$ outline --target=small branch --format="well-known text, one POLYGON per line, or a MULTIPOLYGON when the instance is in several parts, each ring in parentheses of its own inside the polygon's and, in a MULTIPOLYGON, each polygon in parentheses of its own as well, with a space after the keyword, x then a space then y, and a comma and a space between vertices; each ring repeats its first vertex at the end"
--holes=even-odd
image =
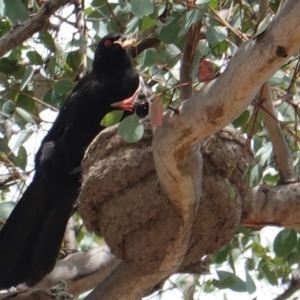
POLYGON ((39 288, 49 288, 57 284, 62 281, 65 282, 68 288, 68 292, 74 295, 78 295, 95 287, 98 283, 103 281, 120 263, 121 261, 113 255, 107 245, 103 245, 89 251, 86 253, 78 253, 72 254, 57 263, 55 269, 49 274, 39 283, 34 287, 39 288))
POLYGON ((31 18, 27 20, 19 26, 14 29, 10 32, 3 36, 0 40, 0 57, 1 57, 11 50, 22 44, 23 42, 29 38, 35 33, 41 30, 54 12, 65 5, 71 2, 71 0, 52 0, 45 2, 38 12, 31 18))
POLYGON ((259 0, 259 4, 258 19, 260 23, 267 15, 269 6, 269 1, 267 0, 259 0))
POLYGON ((106 5, 108 8, 112 16, 115 20, 117 25, 119 28, 119 32, 121 32, 121 34, 124 30, 124 27, 120 22, 114 12, 109 2, 107 1, 106 0, 106 5))
POLYGON ((186 286, 184 292, 184 300, 194 300, 194 296, 196 288, 196 280, 198 276, 197 276, 193 274, 189 274, 186 281, 186 286))
POLYGON ((75 8, 76 21, 75 24, 80 36, 80 40, 85 41, 84 45, 80 46, 79 50, 79 54, 83 55, 82 56, 82 61, 77 71, 77 75, 81 78, 84 76, 87 70, 87 30, 84 12, 85 5, 84 0, 83 0, 76 2, 77 1, 74 2, 75 8))
POLYGON ((132 270, 126 263, 122 262, 108 277, 85 298, 85 300, 103 299, 108 300, 113 300, 117 299, 119 300, 140 299, 146 294, 153 289, 153 282, 157 282, 157 284, 166 278, 161 278, 160 273, 155 273, 150 275, 142 276, 132 271, 132 270), (130 294, 123 292, 125 291, 130 291, 130 294), (116 282, 118 283, 116 286, 116 282))
POLYGON ((282 183, 290 181, 296 181, 297 177, 291 156, 291 152, 285 139, 282 133, 280 126, 276 120, 276 112, 272 101, 270 83, 266 83, 262 86, 260 97, 262 100, 262 105, 265 109, 261 110, 263 115, 265 124, 269 135, 270 141, 272 142, 273 148, 274 153, 280 176, 280 182, 282 183))
MULTIPOLYGON (((268 132, 271 143, 272 143, 276 161, 280 176, 280 182, 294 181, 297 179, 295 170, 291 156, 291 152, 287 143, 282 133, 281 128, 279 124, 276 120, 277 119, 276 115, 277 115, 272 99, 270 83, 266 82, 262 87, 260 93, 260 97, 259 101, 264 109, 262 111, 266 128, 268 132)), ((267 15, 269 4, 267 0, 259 0, 259 5, 258 18, 261 22, 267 15)))
POLYGON ((270 186, 263 184, 252 189, 253 198, 249 201, 245 201, 243 205, 243 216, 241 222, 244 226, 251 227, 276 226, 281 226, 293 228, 299 228, 300 226, 299 214, 300 208, 300 204, 297 196, 300 194, 300 182, 274 186, 270 186))
POLYGON ((186 42, 184 47, 180 72, 181 95, 181 99, 184 100, 190 98, 192 95, 192 71, 194 60, 195 54, 198 48, 198 43, 200 38, 202 21, 198 21, 192 25, 189 29, 186 42))

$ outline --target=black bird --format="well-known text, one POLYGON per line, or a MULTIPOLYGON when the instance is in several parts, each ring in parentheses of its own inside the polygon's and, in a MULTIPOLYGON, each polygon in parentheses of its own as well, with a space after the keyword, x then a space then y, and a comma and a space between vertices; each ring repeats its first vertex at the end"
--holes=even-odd
POLYGON ((0 233, 0 289, 7 288, 25 282, 31 285, 35 284, 54 268, 56 260, 61 244, 67 222, 70 216, 73 205, 79 193, 80 185, 80 166, 85 150, 99 132, 104 128, 99 125, 105 114, 113 110, 110 104, 131 97, 139 87, 139 77, 132 64, 131 58, 127 51, 122 48, 122 34, 109 34, 100 41, 95 53, 92 71, 80 80, 62 107, 52 127, 44 139, 35 158, 36 171, 33 180, 17 204, 0 233))

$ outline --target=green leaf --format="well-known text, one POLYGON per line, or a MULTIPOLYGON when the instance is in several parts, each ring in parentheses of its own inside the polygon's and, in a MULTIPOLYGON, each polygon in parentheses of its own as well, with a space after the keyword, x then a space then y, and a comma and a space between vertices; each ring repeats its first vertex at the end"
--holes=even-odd
POLYGON ((13 151, 17 149, 23 145, 31 136, 33 134, 33 130, 21 130, 18 134, 18 136, 13 148, 12 149, 13 151))
POLYGON ((129 33, 135 32, 135 31, 138 27, 139 26, 140 18, 136 17, 133 17, 129 22, 126 27, 125 34, 131 34, 129 33))
POLYGON ((148 15, 154 12, 154 6, 151 0, 131 0, 131 4, 132 12, 135 16, 139 18, 143 16, 148 15))
POLYGON ((9 100, 5 102, 2 107, 2 111, 4 114, 11 115, 15 109, 15 102, 14 102, 10 100, 9 100))
POLYGON ((214 255, 213 262, 217 264, 220 264, 226 261, 230 251, 231 251, 231 249, 230 244, 226 244, 228 245, 224 246, 214 255))
POLYGON ((157 30, 159 39, 163 42, 167 44, 171 44, 175 42, 178 37, 179 31, 180 33, 181 28, 179 24, 179 20, 181 19, 181 15, 179 14, 174 14, 168 19, 168 23, 166 24, 161 25, 157 30))
POLYGON ((93 7, 100 7, 106 4, 106 0, 93 0, 91 4, 93 7))
POLYGON ((253 244, 251 246, 253 252, 256 256, 261 257, 265 257, 266 253, 265 254, 265 250, 259 243, 253 242, 253 244))
POLYGON ((65 79, 61 79, 55 83, 53 87, 54 91, 58 93, 59 94, 64 95, 62 94, 67 94, 73 89, 74 85, 71 81, 65 79))
POLYGON ((291 252, 295 247, 297 243, 297 235, 295 230, 293 229, 282 229, 277 235, 274 240, 274 241, 273 245, 276 256, 281 257, 285 256, 291 252))
MULTIPOLYGON (((8 18, 3 18, 0 22, 0 37, 4 36, 5 34, 11 30, 12 25, 8 18)), ((3 0, 0 1, 3 3, 3 0)))
POLYGON ((296 249, 298 256, 300 256, 300 237, 297 242, 296 249))
POLYGON ((61 95, 56 92, 52 89, 48 90, 43 99, 43 101, 57 108, 60 108, 64 102, 66 98, 66 95, 61 95))
POLYGON ((27 111, 20 107, 16 107, 15 111, 18 113, 21 118, 23 118, 26 122, 34 124, 36 123, 34 119, 31 115, 31 114, 27 112, 27 111))
POLYGON ((269 14, 264 18, 266 19, 264 19, 259 23, 256 34, 254 35, 256 36, 264 32, 267 28, 271 20, 271 15, 269 14))
POLYGON ((26 53, 26 55, 28 58, 31 64, 40 65, 44 64, 43 63, 43 62, 42 58, 38 52, 34 51, 30 51, 26 53))
POLYGON ((0 18, 3 18, 5 10, 5 5, 4 0, 0 0, 0 18))
POLYGON ((126 118, 119 124, 118 129, 118 133, 121 137, 124 140, 129 143, 132 143, 137 141, 142 138, 144 132, 144 128, 142 123, 141 121, 136 114, 132 114, 134 115, 129 116, 126 118))
POLYGON ((228 193, 231 199, 235 199, 236 194, 235 190, 233 186, 226 177, 224 180, 225 184, 225 189, 228 193))
POLYGON ((29 14, 24 4, 19 0, 4 0, 5 6, 6 14, 8 17, 12 22, 13 23, 19 22, 23 22, 29 18, 29 14))
POLYGON ((12 201, 4 201, 6 202, 1 202, 0 205, 0 218, 2 218, 7 219, 12 211, 16 205, 16 202, 12 201))
POLYGON ((55 57, 51 57, 49 60, 47 67, 48 72, 53 76, 57 76, 57 74, 61 71, 61 67, 58 64, 55 57))
POLYGON ((140 24, 139 28, 140 30, 138 31, 142 32, 151 30, 152 28, 156 26, 157 22, 157 15, 155 14, 150 14, 152 15, 145 16, 140 20, 140 24))
POLYGON ((22 146, 19 148, 18 155, 15 160, 15 162, 16 166, 20 168, 25 171, 27 164, 27 152, 25 148, 25 147, 22 146))
POLYGON ((40 33, 39 36, 41 41, 46 48, 51 51, 54 52, 57 50, 53 37, 48 32, 46 33, 40 33))
POLYGON ((72 52, 67 55, 66 62, 74 71, 77 70, 81 63, 83 59, 83 55, 78 53, 78 52, 73 51, 75 52, 72 52))
POLYGON ((179 32, 179 36, 181 36, 187 33, 187 32, 191 26, 193 24, 197 22, 202 19, 203 15, 203 12, 198 9, 194 9, 187 12, 185 16, 185 20, 181 23, 183 24, 181 31, 179 32))
POLYGON ((278 284, 278 280, 277 276, 275 272, 270 270, 268 265, 269 264, 265 263, 262 269, 263 272, 268 281, 271 285, 276 285, 278 284))
POLYGON ((24 72, 20 88, 20 90, 23 90, 27 85, 30 80, 31 80, 34 73, 34 69, 30 66, 28 66, 25 70, 25 72, 24 72))
POLYGON ((250 118, 250 112, 247 110, 245 110, 240 116, 236 118, 233 122, 234 127, 237 128, 241 127, 243 130, 247 124, 250 118))
POLYGON ((6 57, 4 57, 0 59, 0 72, 5 73, 13 73, 19 70, 20 66, 18 65, 18 61, 14 59, 10 59, 6 57))
POLYGON ((249 181, 248 185, 251 187, 253 187, 259 184, 262 177, 262 167, 258 164, 257 164, 253 166, 250 166, 249 171, 248 181, 249 181))
POLYGON ((214 279, 213 279, 211 283, 216 287, 220 289, 226 289, 232 287, 235 283, 235 282, 234 278, 230 277, 229 277, 225 278, 225 279, 221 281, 214 279))
POLYGON ((153 49, 151 48, 144 51, 140 54, 140 61, 141 65, 145 67, 149 66, 149 67, 153 65, 158 62, 159 56, 159 55, 156 49, 153 49))
POLYGON ((15 156, 11 149, 8 145, 8 140, 9 139, 5 138, 1 140, 0 141, 0 159, 1 161, 5 161, 6 158, 10 159, 13 163, 15 160, 15 156))
POLYGON ((246 283, 237 276, 235 274, 225 271, 217 271, 218 276, 220 280, 220 281, 224 281, 225 279, 229 277, 233 279, 234 280, 234 284, 228 288, 230 289, 237 292, 247 292, 246 283))
POLYGON ((231 251, 229 254, 229 258, 228 262, 233 272, 236 273, 235 268, 233 256, 231 251))
POLYGON ((249 294, 253 294, 256 290, 256 286, 255 283, 249 273, 246 267, 245 266, 246 280, 246 287, 249 294))
POLYGON ((209 28, 208 29, 206 34, 207 40, 210 44, 218 43, 224 41, 227 37, 227 33, 228 35, 226 28, 221 26, 213 26, 209 28))
POLYGON ((101 121, 100 125, 104 127, 107 127, 112 126, 118 123, 119 123, 123 116, 124 112, 123 110, 115 110, 105 115, 105 116, 101 121))

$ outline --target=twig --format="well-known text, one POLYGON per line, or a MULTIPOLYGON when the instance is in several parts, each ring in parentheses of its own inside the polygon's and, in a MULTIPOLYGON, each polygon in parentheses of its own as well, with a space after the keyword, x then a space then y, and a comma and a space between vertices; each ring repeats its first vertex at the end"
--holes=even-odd
POLYGON ((282 133, 280 126, 276 120, 276 118, 272 118, 270 115, 276 116, 276 112, 272 101, 270 83, 266 83, 262 86, 260 97, 262 100, 262 106, 266 109, 262 111, 264 119, 265 124, 269 135, 270 140, 273 146, 273 149, 280 176, 280 182, 283 183, 289 181, 295 181, 297 177, 295 171, 292 160, 291 156, 291 152, 285 139, 282 133), (266 113, 267 110, 270 113, 266 113))
POLYGON ((80 36, 80 40, 85 41, 85 43, 79 47, 79 54, 81 54, 83 58, 82 59, 81 63, 78 68, 77 73, 80 79, 81 78, 85 75, 87 68, 87 31, 86 22, 84 14, 84 10, 85 6, 84 0, 83 0, 76 2, 77 1, 74 2, 76 19, 75 25, 78 30, 80 36))

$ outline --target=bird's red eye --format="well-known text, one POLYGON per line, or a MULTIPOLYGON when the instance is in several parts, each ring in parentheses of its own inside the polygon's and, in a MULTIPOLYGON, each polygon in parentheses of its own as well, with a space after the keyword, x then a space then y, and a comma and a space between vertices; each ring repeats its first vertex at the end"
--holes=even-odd
POLYGON ((105 47, 110 48, 111 47, 113 43, 111 39, 108 39, 104 41, 104 43, 105 47))

